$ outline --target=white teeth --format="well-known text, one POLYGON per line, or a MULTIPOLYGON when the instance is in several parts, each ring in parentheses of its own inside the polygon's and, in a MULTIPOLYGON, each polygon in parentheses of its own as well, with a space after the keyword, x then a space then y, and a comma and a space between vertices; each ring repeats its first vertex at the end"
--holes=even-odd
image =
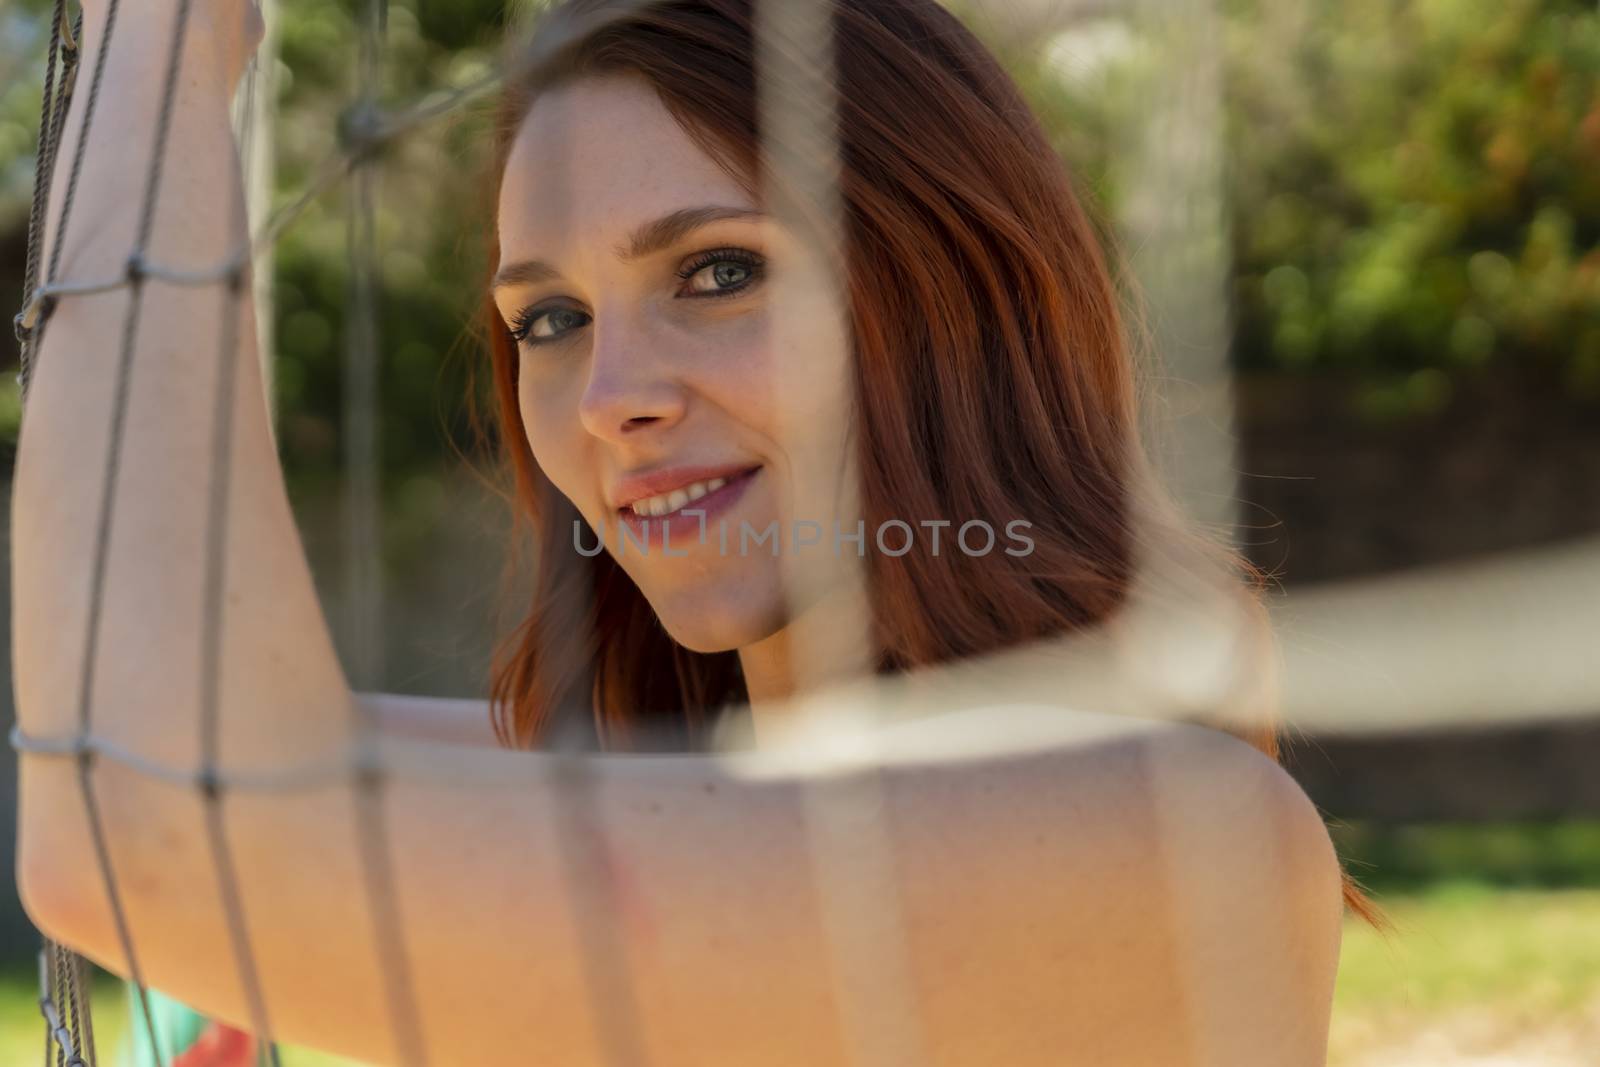
POLYGON ((642 499, 633 503, 630 508, 638 517, 659 517, 671 514, 680 510, 690 503, 718 490, 727 484, 727 479, 719 477, 703 482, 697 482, 669 493, 642 499))

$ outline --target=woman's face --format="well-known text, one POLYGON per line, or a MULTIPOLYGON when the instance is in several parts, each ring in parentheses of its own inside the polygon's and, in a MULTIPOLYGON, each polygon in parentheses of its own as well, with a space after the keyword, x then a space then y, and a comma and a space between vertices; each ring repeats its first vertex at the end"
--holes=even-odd
POLYGON ((845 483, 852 391, 849 350, 837 305, 837 280, 676 122, 646 82, 629 78, 593 78, 546 92, 532 106, 512 146, 498 207, 501 258, 493 297, 519 346, 521 412, 533 456, 546 475, 587 520, 579 546, 592 553, 600 539, 643 592, 674 639, 697 652, 741 648, 773 635, 839 582, 857 542, 835 540, 835 529, 852 536, 857 516, 845 483))

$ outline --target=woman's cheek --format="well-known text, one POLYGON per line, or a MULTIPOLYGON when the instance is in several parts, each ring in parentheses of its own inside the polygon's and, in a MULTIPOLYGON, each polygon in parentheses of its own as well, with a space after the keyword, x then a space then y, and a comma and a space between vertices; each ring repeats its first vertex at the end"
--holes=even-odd
POLYGON ((524 376, 520 391, 520 408, 527 441, 535 461, 557 488, 566 493, 574 480, 574 467, 578 458, 585 454, 581 439, 582 428, 576 414, 576 406, 566 407, 561 396, 530 382, 524 376))
POLYGON ((740 420, 759 430, 771 429, 769 414, 784 396, 785 379, 775 361, 770 328, 764 316, 751 314, 721 324, 701 338, 695 365, 700 371, 693 383, 696 390, 714 399, 720 407, 737 414, 740 420))

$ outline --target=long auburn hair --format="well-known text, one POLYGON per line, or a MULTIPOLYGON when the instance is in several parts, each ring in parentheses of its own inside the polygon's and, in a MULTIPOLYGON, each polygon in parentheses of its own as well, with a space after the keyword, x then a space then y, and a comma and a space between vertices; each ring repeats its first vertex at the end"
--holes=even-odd
MULTIPOLYGON (((853 336, 860 501, 868 529, 902 515, 1030 520, 1031 555, 931 553, 920 543, 900 557, 868 552, 866 568, 879 673, 904 672, 1087 630, 1110 621, 1131 596, 1135 570, 1156 555, 1178 568, 1229 575, 1265 655, 1248 657, 1268 677, 1271 637, 1261 596, 1268 576, 1188 523, 1160 490, 1138 432, 1140 389, 1113 276, 1068 172, 1013 80, 984 45, 936 0, 835 0, 833 15, 847 309, 853 336)), ((722 708, 747 700, 736 651, 696 654, 673 642, 643 595, 608 552, 585 557, 566 535, 580 514, 541 472, 531 452, 519 408, 517 347, 490 299, 485 308, 501 457, 509 465, 516 513, 539 550, 526 616, 497 650, 490 672, 495 734, 506 747, 525 748, 576 730, 598 748, 696 747, 722 708)), ((492 174, 493 204, 517 128, 539 92, 582 76, 642 76, 692 137, 754 192, 774 179, 762 157, 754 0, 569 0, 548 16, 528 53, 514 58, 497 117, 492 174)), ((1276 760, 1279 736, 1264 711, 1273 687, 1257 678, 1236 694, 1260 728, 1227 727, 1276 760)), ((1371 920, 1376 909, 1346 875, 1346 905, 1371 920)), ((499 244, 491 226, 491 270, 499 244)))

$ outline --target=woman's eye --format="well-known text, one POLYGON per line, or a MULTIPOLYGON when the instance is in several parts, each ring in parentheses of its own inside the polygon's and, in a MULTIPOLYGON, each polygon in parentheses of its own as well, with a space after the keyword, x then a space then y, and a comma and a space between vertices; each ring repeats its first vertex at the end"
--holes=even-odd
POLYGON ((685 293, 694 296, 720 296, 738 292, 750 286, 760 275, 763 265, 760 257, 742 251, 728 250, 703 255, 690 262, 680 273, 685 282, 685 293))
POLYGON ((749 266, 727 260, 702 269, 692 276, 689 283, 690 290, 694 292, 714 292, 736 288, 748 281, 753 272, 749 266))
POLYGON ((556 340, 568 333, 586 326, 591 320, 589 315, 577 309, 568 307, 555 307, 542 309, 528 309, 511 327, 512 337, 519 343, 541 344, 556 340))

